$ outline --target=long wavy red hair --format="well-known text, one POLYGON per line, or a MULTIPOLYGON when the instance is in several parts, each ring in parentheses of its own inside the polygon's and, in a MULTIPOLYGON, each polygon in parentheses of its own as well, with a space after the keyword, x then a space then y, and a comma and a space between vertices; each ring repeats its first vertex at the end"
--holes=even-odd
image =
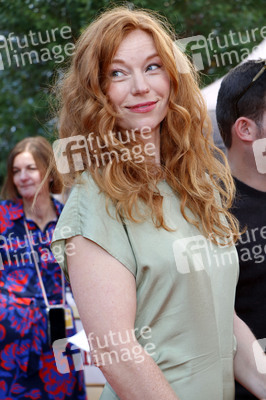
MULTIPOLYGON (((124 7, 119 7, 105 12, 84 30, 76 45, 76 51, 70 68, 59 86, 60 101, 59 124, 60 138, 82 135, 86 138, 91 131, 98 136, 99 143, 103 143, 107 131, 118 132, 117 115, 107 95, 108 83, 108 68, 120 44, 127 34, 136 29, 141 29, 151 35, 163 64, 169 75, 171 84, 168 113, 161 124, 161 167, 155 167, 150 158, 146 157, 143 163, 135 163, 133 159, 123 163, 115 157, 99 166, 91 149, 91 156, 85 167, 99 186, 115 204, 118 213, 136 222, 146 217, 138 210, 138 201, 142 200, 151 213, 155 226, 169 229, 164 219, 162 207, 163 198, 160 193, 157 184, 164 174, 166 180, 181 199, 181 211, 186 220, 198 227, 204 235, 209 235, 214 242, 219 238, 230 236, 236 239, 238 235, 238 223, 229 211, 234 193, 234 185, 226 159, 222 152, 214 146, 211 135, 211 126, 206 107, 199 88, 197 74, 188 59, 175 44, 175 35, 164 19, 155 13, 137 9, 131 10, 124 7), (187 208, 192 212, 193 217, 188 217, 187 208), (219 154, 221 161, 215 157, 215 153, 219 154), (219 193, 221 200, 217 201, 219 193)), ((114 144, 108 142, 108 152, 119 151, 136 143, 124 144, 117 135, 114 144)), ((77 172, 64 175, 65 183, 72 184, 77 172)), ((99 157, 107 150, 98 147, 97 152, 99 157)))

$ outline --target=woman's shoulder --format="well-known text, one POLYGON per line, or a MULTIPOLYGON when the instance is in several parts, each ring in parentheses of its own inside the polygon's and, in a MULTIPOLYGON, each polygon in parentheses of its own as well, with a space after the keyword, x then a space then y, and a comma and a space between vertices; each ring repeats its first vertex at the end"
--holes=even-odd
POLYGON ((83 173, 72 189, 68 199, 64 207, 64 212, 72 210, 77 208, 87 210, 91 210, 98 207, 100 202, 105 201, 106 197, 104 193, 100 189, 92 177, 92 176, 87 173, 83 173))
POLYGON ((53 196, 52 197, 52 201, 56 210, 57 214, 60 215, 63 209, 64 205, 62 202, 53 196))
POLYGON ((134 275, 136 271, 136 264, 134 255, 125 229, 122 220, 116 212, 116 207, 111 201, 107 203, 107 197, 88 173, 83 173, 80 180, 73 188, 60 216, 53 234, 52 246, 52 250, 58 262, 66 272, 67 267, 66 256, 68 249, 65 241, 72 237, 80 235, 89 240, 97 244, 128 268, 134 275))
POLYGON ((4 200, 0 201, 0 229, 1 233, 4 233, 7 229, 12 227, 14 225, 14 221, 20 218, 24 215, 22 199, 19 199, 15 201, 11 200, 4 200))
POLYGON ((90 230, 92 226, 100 226, 100 222, 106 221, 111 219, 116 220, 116 212, 113 203, 110 201, 108 205, 108 212, 106 208, 106 196, 100 189, 91 176, 86 173, 83 173, 79 180, 72 189, 68 199, 59 218, 56 229, 55 236, 56 236, 59 229, 66 226, 70 227, 71 233, 79 234, 83 230, 90 230))
POLYGON ((17 204, 17 201, 9 200, 0 200, 0 206, 3 207, 9 207, 13 205, 17 204))
POLYGON ((94 180, 88 173, 83 173, 79 182, 75 184, 66 203, 57 223, 53 236, 53 241, 65 239, 79 235, 94 241, 105 249, 104 241, 111 243, 115 240, 116 242, 115 247, 125 241, 125 231, 123 222, 116 210, 115 204, 110 200, 109 202, 107 197, 94 180))
POLYGON ((23 204, 22 199, 19 199, 19 198, 15 200, 0 200, 0 213, 5 212, 13 212, 18 211, 23 213, 23 204))

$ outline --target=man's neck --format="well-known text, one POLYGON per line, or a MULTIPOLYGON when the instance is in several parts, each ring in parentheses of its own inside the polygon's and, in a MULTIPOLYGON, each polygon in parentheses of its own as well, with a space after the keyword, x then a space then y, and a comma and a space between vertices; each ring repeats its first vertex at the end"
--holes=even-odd
POLYGON ((260 174, 257 170, 255 163, 246 159, 241 159, 241 156, 229 150, 228 153, 228 160, 230 167, 232 175, 240 181, 253 188, 262 192, 266 192, 266 174, 260 174))

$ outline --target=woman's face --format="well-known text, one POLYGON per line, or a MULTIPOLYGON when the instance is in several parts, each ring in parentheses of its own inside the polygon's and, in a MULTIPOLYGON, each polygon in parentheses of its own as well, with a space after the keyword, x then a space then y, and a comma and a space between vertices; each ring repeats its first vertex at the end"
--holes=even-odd
POLYGON ((120 115, 118 122, 118 126, 123 129, 134 129, 139 130, 144 127, 150 127, 152 132, 159 132, 160 124, 165 117, 167 112, 170 89, 170 80, 168 75, 157 52, 152 36, 144 31, 137 29, 127 35, 120 45, 109 68, 109 72, 110 85, 107 93, 111 101, 120 115))
MULTIPOLYGON (((30 152, 25 151, 19 154, 14 158, 13 165, 13 182, 16 187, 18 192, 22 198, 27 199, 33 199, 35 194, 41 183, 42 179, 40 171, 37 167, 33 157, 30 152)), ((48 185, 44 185, 44 189, 48 190, 49 194, 48 185)))

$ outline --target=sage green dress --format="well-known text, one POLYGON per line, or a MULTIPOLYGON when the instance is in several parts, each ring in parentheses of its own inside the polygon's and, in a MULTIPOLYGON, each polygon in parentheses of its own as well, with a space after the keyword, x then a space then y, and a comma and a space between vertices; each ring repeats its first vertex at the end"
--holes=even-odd
MULTIPOLYGON (((180 211, 180 200, 165 181, 161 181, 158 186, 161 193, 164 197, 163 208, 166 223, 176 231, 171 232, 155 227, 150 219, 140 223, 133 223, 126 220, 124 224, 115 218, 115 210, 110 201, 109 215, 106 211, 105 195, 101 193, 91 177, 83 173, 83 183, 75 186, 64 208, 54 233, 52 249, 57 260, 67 275, 67 267, 65 255, 65 239, 78 235, 82 235, 98 244, 118 260, 135 276, 137 291, 137 309, 135 325, 137 338, 141 345, 148 350, 178 396, 180 400, 234 400, 233 358, 236 348, 233 332, 233 320, 235 289, 238 277, 238 262, 237 253, 234 247, 217 246, 202 236, 198 230, 184 219, 180 211), (149 327, 149 334, 142 335, 144 327, 149 327)), ((102 393, 101 400, 119 399, 108 383, 102 393)))

